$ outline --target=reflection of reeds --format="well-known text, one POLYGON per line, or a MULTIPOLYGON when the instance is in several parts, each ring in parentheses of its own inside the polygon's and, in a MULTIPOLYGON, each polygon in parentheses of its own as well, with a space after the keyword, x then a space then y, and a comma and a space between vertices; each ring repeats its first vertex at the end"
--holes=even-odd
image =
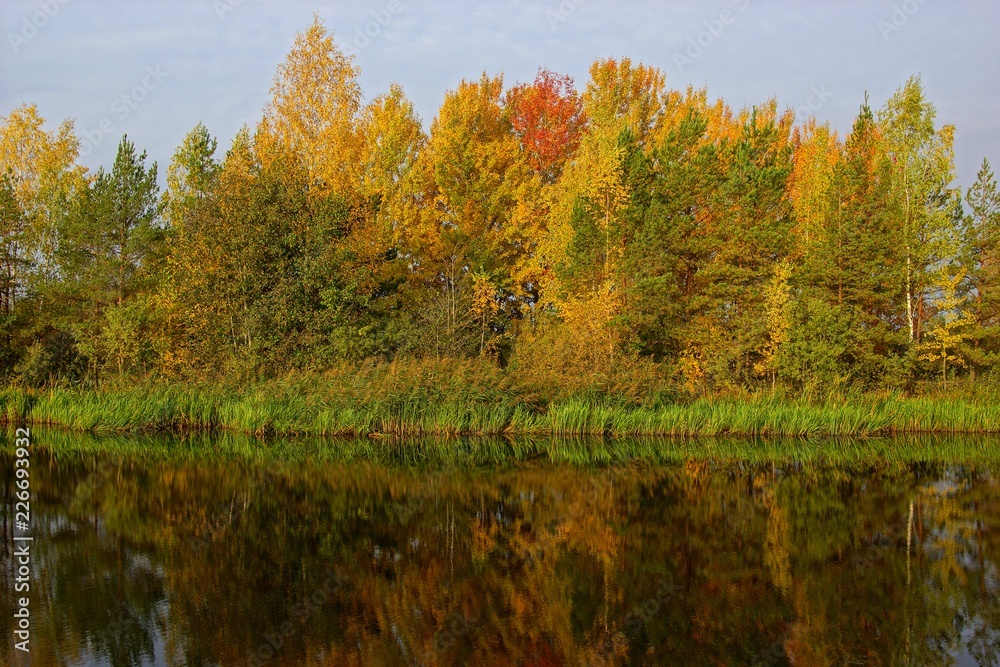
POLYGON ((60 388, 39 391, 11 388, 0 390, 0 422, 60 425, 75 430, 104 433, 150 431, 228 431, 259 435, 371 436, 548 435, 584 436, 639 435, 666 437, 726 436, 867 437, 912 433, 1000 433, 1000 402, 981 400, 857 395, 846 401, 805 401, 757 395, 679 403, 661 402, 642 404, 634 399, 592 392, 542 400, 499 371, 474 363, 399 362, 390 364, 367 364, 348 372, 294 375, 243 389, 215 386, 148 385, 91 391, 60 388))
POLYGON ((667 438, 651 436, 594 437, 590 436, 448 437, 274 437, 263 440, 251 435, 228 432, 109 434, 84 433, 45 427, 34 430, 35 445, 59 456, 108 456, 117 460, 151 459, 204 461, 207 454, 214 460, 234 460, 265 464, 277 475, 283 465, 307 462, 322 463, 350 463, 361 462, 416 469, 436 468, 495 468, 538 460, 577 466, 606 466, 638 462, 677 466, 694 461, 707 465, 717 464, 850 466, 879 467, 915 463, 951 465, 1000 464, 1000 438, 963 435, 938 435, 930 434, 867 438, 720 437, 712 438, 667 438))

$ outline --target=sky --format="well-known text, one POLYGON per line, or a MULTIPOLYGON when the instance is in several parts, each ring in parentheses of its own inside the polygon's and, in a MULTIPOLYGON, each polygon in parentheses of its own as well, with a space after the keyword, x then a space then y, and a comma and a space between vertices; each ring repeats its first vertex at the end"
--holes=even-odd
POLYGON ((993 0, 827 0, 808 4, 800 0, 647 1, 637 0, 492 0, 485 2, 402 0, 344 0, 334 3, 299 0, 210 0, 117 2, 113 0, 4 0, 0 13, 0 116, 25 103, 35 103, 51 129, 71 118, 82 141, 82 163, 93 169, 111 164, 123 133, 161 165, 161 175, 187 132, 202 121, 225 149, 240 127, 259 121, 278 65, 317 11, 344 49, 355 56, 366 100, 387 91, 391 83, 401 83, 428 128, 446 93, 464 80, 502 72, 507 85, 533 80, 539 66, 573 76, 582 91, 592 62, 600 57, 627 57, 664 70, 669 88, 707 87, 710 97, 722 97, 735 109, 772 99, 847 133, 867 93, 876 110, 912 75, 920 75, 941 124, 956 125, 957 184, 965 188, 973 182, 984 157, 1000 166, 1000 3, 993 0))

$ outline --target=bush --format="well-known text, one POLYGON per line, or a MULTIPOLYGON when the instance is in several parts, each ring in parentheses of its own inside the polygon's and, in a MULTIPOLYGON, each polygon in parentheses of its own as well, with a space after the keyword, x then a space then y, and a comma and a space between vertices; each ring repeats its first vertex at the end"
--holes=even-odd
POLYGON ((74 385, 80 384, 85 377, 88 364, 87 358, 79 353, 74 336, 62 331, 53 331, 43 337, 40 341, 29 347, 20 363, 16 367, 16 371, 22 383, 31 387, 41 387, 59 382, 74 385))

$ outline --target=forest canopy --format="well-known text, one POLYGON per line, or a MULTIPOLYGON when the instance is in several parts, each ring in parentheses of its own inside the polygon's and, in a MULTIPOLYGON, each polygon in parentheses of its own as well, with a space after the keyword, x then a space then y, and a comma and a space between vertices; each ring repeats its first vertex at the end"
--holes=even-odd
POLYGON ((596 60, 582 89, 568 76, 541 69, 534 81, 508 86, 502 75, 485 74, 448 92, 428 129, 398 85, 365 103, 356 64, 318 19, 299 35, 276 77, 258 125, 241 129, 223 156, 208 128, 196 125, 175 150, 161 192, 158 165, 124 136, 112 167, 92 173, 79 163, 80 141, 70 120, 50 131, 34 104, 19 106, 0 122, 0 376, 23 385, 97 385, 126 379, 183 381, 274 376, 297 370, 320 371, 365 360, 480 358, 519 375, 574 386, 614 375, 655 376, 692 395, 737 388, 912 388, 917 382, 992 379, 1000 349, 1000 198, 988 160, 967 192, 954 184, 954 127, 940 124, 919 77, 910 78, 878 109, 865 99, 846 137, 812 118, 797 119, 774 99, 738 111, 700 89, 671 90, 661 70, 625 58, 596 60))

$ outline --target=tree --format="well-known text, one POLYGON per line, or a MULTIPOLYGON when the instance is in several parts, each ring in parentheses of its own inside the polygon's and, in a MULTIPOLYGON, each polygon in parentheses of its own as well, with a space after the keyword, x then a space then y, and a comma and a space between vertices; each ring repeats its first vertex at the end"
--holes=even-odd
POLYGON ((74 306, 70 318, 86 354, 96 363, 112 361, 120 374, 137 359, 139 349, 147 346, 148 308, 143 304, 132 303, 135 299, 146 301, 159 263, 163 231, 156 162, 146 167, 146 152, 138 153, 126 135, 121 139, 112 171, 99 170, 91 186, 78 200, 75 214, 62 245, 63 269, 67 278, 65 297, 74 306))
POLYGON ((648 192, 645 182, 650 176, 647 155, 663 117, 664 77, 660 70, 626 60, 607 59, 594 62, 590 69, 590 79, 581 100, 586 123, 579 147, 550 194, 549 225, 539 247, 538 261, 544 269, 539 287, 543 308, 553 308, 571 328, 567 338, 577 341, 575 347, 581 350, 592 340, 604 348, 600 356, 608 372, 620 356, 620 348, 624 340, 619 326, 630 278, 623 270, 631 237, 637 228, 648 192))
POLYGON ((197 218, 199 208, 212 194, 217 181, 220 166, 214 156, 217 148, 217 141, 202 123, 198 123, 185 137, 180 147, 176 150, 167 174, 167 190, 164 197, 165 221, 176 232, 192 226, 197 218))
POLYGON ((72 121, 64 121, 56 131, 48 132, 44 130, 45 121, 39 114, 36 106, 27 104, 13 110, 6 118, 0 118, 0 174, 9 174, 17 200, 25 216, 33 247, 32 251, 43 264, 40 269, 54 266, 54 250, 58 237, 58 226, 66 213, 67 203, 86 183, 84 168, 76 164, 79 151, 79 141, 74 133, 72 121))
POLYGON ((975 324, 972 334, 972 349, 969 354, 974 377, 977 367, 983 369, 994 365, 1000 350, 1000 198, 995 177, 988 161, 984 159, 975 183, 968 191, 965 199, 971 212, 961 220, 962 263, 967 269, 967 289, 971 298, 968 311, 975 324))
MULTIPOLYGON (((714 211, 710 198, 723 177, 718 147, 705 139, 709 132, 707 119, 693 107, 684 119, 671 130, 661 145, 654 150, 647 163, 650 179, 643 188, 648 201, 637 198, 629 213, 631 242, 621 272, 629 278, 623 323, 629 331, 628 337, 639 354, 661 361, 675 361, 687 354, 689 370, 696 366, 691 346, 701 328, 699 310, 705 284, 701 274, 716 249, 712 240, 714 211)), ((631 179, 640 184, 644 179, 631 179)))
POLYGON ((157 344, 161 368, 169 375, 175 375, 217 361, 220 345, 211 343, 213 332, 212 315, 224 298, 212 281, 220 262, 219 251, 226 251, 231 240, 217 233, 221 222, 216 198, 221 166, 215 157, 217 141, 200 122, 186 137, 176 151, 168 171, 164 205, 168 234, 164 276, 158 287, 157 299, 160 321, 157 344))
POLYGON ((187 354, 176 361, 179 367, 209 368, 238 373, 257 369, 266 355, 268 334, 281 336, 283 332, 269 332, 266 320, 265 299, 274 289, 279 278, 274 268, 290 223, 285 219, 285 228, 272 229, 265 223, 270 194, 258 184, 260 167, 249 130, 245 128, 237 134, 219 167, 217 180, 205 211, 204 223, 193 226, 189 233, 175 235, 170 267, 177 296, 178 317, 175 329, 187 336, 186 346, 173 349, 187 354), (197 265, 198 271, 191 273, 189 265, 197 265))
POLYGON ((941 291, 937 304, 938 316, 926 336, 927 340, 919 346, 918 351, 922 353, 920 358, 933 364, 940 362, 942 384, 947 388, 948 365, 965 367, 966 363, 961 351, 963 344, 970 336, 968 329, 972 321, 964 310, 965 300, 960 293, 960 284, 965 278, 965 272, 960 269, 952 273, 945 267, 939 271, 935 286, 941 291))
POLYGON ((15 309, 23 293, 24 287, 20 280, 30 263, 24 253, 25 239, 25 217, 17 200, 12 177, 8 173, 0 176, 0 339, 4 343, 0 352, 0 373, 6 373, 12 369, 16 359, 14 343, 15 317, 15 309))
POLYGON ((897 222, 895 202, 890 195, 892 184, 891 165, 884 152, 881 133, 866 99, 840 155, 836 161, 827 195, 829 202, 815 201, 822 214, 815 219, 822 227, 814 227, 800 273, 800 283, 804 290, 803 299, 823 302, 802 304, 793 337, 799 354, 811 359, 815 356, 806 349, 811 341, 821 348, 841 351, 829 363, 809 362, 812 369, 826 368, 830 374, 808 378, 823 384, 843 375, 864 386, 897 385, 906 373, 907 323, 904 305, 905 263, 903 232, 897 222), (824 333, 821 322, 839 331, 844 327, 852 332, 849 341, 824 333))
POLYGON ((297 35, 292 50, 279 68, 271 90, 271 100, 265 110, 263 128, 272 135, 275 146, 261 155, 264 160, 277 159, 284 153, 294 156, 296 164, 285 164, 285 169, 301 168, 310 203, 331 193, 350 198, 357 180, 360 153, 356 127, 357 116, 361 108, 361 88, 357 81, 359 71, 353 60, 340 49, 317 15, 306 31, 297 35))
POLYGON ((338 359, 388 353, 385 322, 399 279, 392 269, 398 253, 390 224, 379 201, 398 184, 400 161, 413 160, 411 127, 406 127, 407 102, 399 89, 361 115, 361 93, 353 58, 344 54, 317 17, 310 27, 297 37, 289 56, 279 69, 265 115, 252 140, 255 169, 251 172, 249 188, 258 207, 254 224, 275 241, 263 266, 274 286, 267 294, 261 321, 267 323, 257 338, 271 364, 292 362, 295 367, 324 366, 338 359), (392 119, 394 128, 369 125, 392 119), (377 170, 361 175, 364 166, 377 170))
POLYGON ((624 127, 630 128, 638 145, 644 149, 653 148, 646 143, 655 135, 663 120, 663 106, 665 90, 665 75, 656 68, 640 64, 634 65, 629 58, 597 60, 590 67, 590 80, 582 97, 584 116, 597 128, 609 128, 612 135, 617 136, 624 127))
POLYGON ((699 312, 705 319, 705 331, 714 333, 702 336, 701 347, 706 358, 713 360, 714 374, 722 382, 745 385, 754 381, 754 369, 767 347, 767 330, 762 316, 764 287, 775 275, 776 267, 791 254, 792 210, 785 193, 792 166, 791 147, 784 129, 766 109, 760 114, 753 110, 746 114, 742 132, 737 141, 723 143, 721 159, 724 171, 718 187, 711 197, 713 219, 710 235, 714 250, 701 272, 704 288, 700 295, 699 312))
POLYGON ((402 280, 403 266, 397 259, 407 234, 405 228, 412 223, 415 208, 423 205, 420 177, 417 169, 419 157, 426 147, 427 138, 412 103, 399 86, 393 85, 388 94, 377 97, 363 111, 358 127, 364 143, 360 188, 363 200, 364 220, 358 235, 370 248, 365 254, 372 256, 392 257, 393 261, 384 263, 377 270, 386 279, 402 280))
POLYGON ((440 322, 445 330, 432 336, 444 342, 443 352, 452 354, 481 349, 479 331, 469 309, 472 303, 473 275, 479 276, 479 293, 488 280, 498 306, 495 320, 489 328, 493 335, 502 336, 515 318, 533 302, 537 281, 537 266, 533 259, 542 228, 539 197, 540 179, 530 169, 502 105, 503 79, 484 74, 478 82, 463 81, 456 90, 449 92, 431 128, 429 142, 419 158, 419 177, 423 183, 422 206, 406 233, 404 251, 413 281, 431 290, 429 310, 443 309, 441 316, 424 317, 425 323, 440 322))
POLYGON ((410 174, 427 142, 420 119, 401 87, 393 83, 388 93, 377 97, 364 108, 358 124, 363 147, 361 177, 361 190, 381 215, 391 217, 391 224, 396 227, 402 222, 395 217, 400 215, 401 198, 413 194, 406 191, 412 188, 410 174))
POLYGON ((770 376, 772 389, 776 387, 780 361, 780 355, 784 347, 789 341, 789 331, 791 327, 792 307, 792 295, 789 283, 793 271, 790 262, 784 261, 775 266, 774 275, 764 288, 764 313, 766 320, 767 339, 761 358, 757 363, 756 372, 770 376))
MULTIPOLYGON (((633 194, 626 181, 626 164, 631 159, 639 160, 647 148, 647 141, 657 129, 661 120, 664 77, 659 70, 639 64, 634 67, 629 59, 595 61, 590 70, 591 77, 583 97, 584 110, 589 123, 574 163, 573 173, 567 175, 565 201, 571 208, 554 209, 554 214, 575 220, 578 232, 573 243, 578 250, 584 243, 598 249, 598 257, 592 265, 603 268, 589 276, 592 288, 607 294, 616 292, 616 276, 624 251, 623 216, 633 194), (596 237, 586 241, 584 227, 588 218, 595 226, 596 237)), ((577 266, 591 262, 578 257, 577 266)))
MULTIPOLYGON (((5 343, 0 359, 0 370, 9 369, 33 346, 39 351, 54 334, 55 321, 59 319, 58 309, 52 307, 53 290, 57 288, 61 276, 57 255, 63 228, 75 196, 86 187, 85 169, 76 164, 79 146, 71 121, 65 121, 54 131, 44 130, 45 122, 34 105, 25 104, 11 111, 8 116, 0 118, 0 243, 2 282, 0 289, 0 337, 5 343)), ((48 369, 39 375, 49 376, 48 369)))
POLYGON ((547 269, 541 285, 545 308, 554 308, 570 329, 568 336, 577 355, 586 348, 588 357, 599 353, 597 368, 603 373, 612 370, 621 342, 620 332, 614 331, 616 318, 621 315, 623 290, 620 271, 627 244, 627 226, 624 214, 628 208, 631 194, 627 177, 628 158, 634 154, 638 161, 642 159, 630 130, 626 128, 615 135, 611 126, 592 126, 583 139, 576 156, 554 193, 548 232, 542 244, 540 257, 547 269))
POLYGON ((789 181, 788 192, 796 217, 796 224, 793 232, 798 246, 797 254, 808 255, 813 248, 813 243, 822 242, 822 236, 827 228, 829 219, 834 212, 832 190, 835 171, 841 155, 842 146, 835 132, 827 125, 817 126, 814 119, 809 119, 802 128, 796 128, 793 135, 793 169, 789 181))
POLYGON ((146 168, 147 153, 136 154, 134 146, 125 135, 120 143, 114 164, 110 172, 99 170, 91 189, 89 213, 90 219, 87 225, 88 239, 81 238, 91 263, 88 269, 96 280, 98 289, 111 291, 115 304, 120 306, 135 293, 141 272, 152 267, 144 265, 144 260, 154 255, 156 242, 162 238, 162 206, 159 200, 156 162, 146 168))
POLYGON ((779 376, 787 386, 807 391, 846 385, 858 369, 853 363, 859 346, 852 331, 854 310, 848 306, 831 301, 824 291, 808 286, 798 288, 791 305, 790 322, 787 340, 779 351, 777 360, 779 376))
POLYGON ((957 192, 948 188, 954 176, 953 155, 954 127, 950 126, 935 130, 936 109, 926 100, 920 77, 911 77, 887 102, 878 119, 891 165, 892 185, 890 194, 899 212, 906 258, 905 282, 908 329, 911 343, 920 343, 922 325, 929 315, 925 310, 928 289, 936 266, 941 262, 952 258, 956 250, 953 223, 953 214, 957 192))
POLYGON ((566 163, 577 149, 583 129, 586 125, 581 98, 576 91, 571 77, 557 74, 549 70, 540 69, 533 84, 519 84, 507 92, 505 106, 509 114, 513 131, 527 155, 529 165, 548 185, 557 181, 566 163))
POLYGON ((171 377, 256 376, 294 369, 324 369, 351 360, 417 355, 481 356, 555 375, 573 375, 574 389, 635 374, 656 382, 671 376, 691 392, 769 387, 911 387, 928 354, 950 374, 962 359, 976 376, 1000 361, 1000 206, 995 177, 986 161, 963 204, 952 184, 954 127, 940 126, 918 76, 907 80, 876 115, 866 102, 844 138, 809 118, 800 125, 774 100, 736 110, 701 89, 667 90, 663 71, 622 57, 597 60, 579 93, 570 77, 540 68, 534 80, 505 90, 503 76, 484 74, 447 92, 427 132, 401 86, 363 99, 359 67, 316 16, 279 65, 259 124, 240 130, 223 160, 216 140, 200 122, 177 147, 158 198, 157 168, 124 137, 114 164, 92 176, 76 163, 79 144, 70 121, 49 129, 33 105, 19 106, 0 121, 0 374, 14 369, 28 383, 88 378, 154 371, 171 377), (966 317, 955 332, 949 314, 960 310, 966 317), (965 278, 951 284, 959 265, 965 278))

